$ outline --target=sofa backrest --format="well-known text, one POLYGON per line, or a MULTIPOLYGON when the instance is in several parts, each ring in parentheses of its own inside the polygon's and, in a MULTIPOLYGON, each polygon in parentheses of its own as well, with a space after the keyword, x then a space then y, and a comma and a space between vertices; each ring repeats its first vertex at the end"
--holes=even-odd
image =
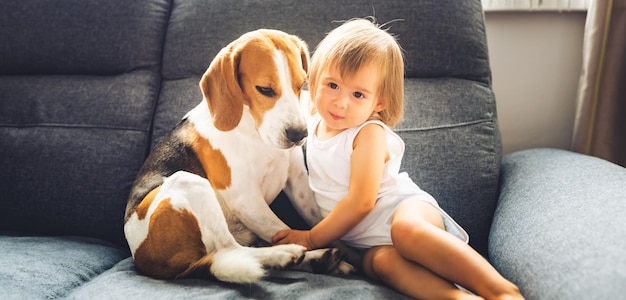
POLYGON ((0 6, 0 230, 17 230, 41 233, 89 235, 123 243, 122 222, 128 191, 147 151, 190 109, 202 101, 198 81, 217 51, 245 32, 260 28, 274 28, 298 35, 308 43, 311 50, 339 21, 358 17, 375 16, 379 23, 393 22, 389 26, 406 52, 405 119, 396 129, 407 144, 403 167, 422 188, 432 194, 448 212, 469 231, 471 244, 484 254, 497 193, 501 146, 491 82, 481 0, 292 1, 248 0, 141 0, 81 1, 80 5, 68 0, 46 1, 3 0, 0 6))
POLYGON ((405 51, 406 73, 405 92, 405 120, 396 128, 407 144, 403 167, 422 188, 435 196, 443 207, 469 231, 471 244, 482 253, 486 253, 486 242, 496 201, 501 147, 494 97, 491 88, 491 79, 483 17, 480 0, 391 0, 379 1, 363 0, 341 1, 254 1, 244 0, 222 1, 194 0, 175 0, 166 37, 163 62, 163 86, 155 116, 153 144, 161 137, 190 109, 202 100, 198 81, 212 59, 220 49, 245 32, 261 28, 279 29, 299 36, 306 41, 312 51, 325 34, 338 25, 337 21, 360 17, 374 16, 380 24, 392 21, 387 28, 397 36, 405 51))
POLYGON ((152 119, 161 82, 160 73, 163 41, 169 15, 170 1, 120 0, 42 1, 2 0, 0 4, 0 229, 43 234, 86 235, 123 243, 122 223, 127 195, 131 184, 149 148, 152 119))

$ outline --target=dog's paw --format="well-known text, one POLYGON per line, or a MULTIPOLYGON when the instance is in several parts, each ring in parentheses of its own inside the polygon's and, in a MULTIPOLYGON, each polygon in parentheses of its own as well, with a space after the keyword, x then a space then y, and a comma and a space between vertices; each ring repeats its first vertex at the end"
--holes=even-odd
POLYGON ((331 274, 336 275, 346 275, 354 273, 358 272, 357 271, 357 269, 349 263, 345 261, 341 260, 333 271, 331 271, 331 274))
POLYGON ((283 269, 288 267, 292 265, 299 264, 303 260, 306 249, 305 247, 295 244, 286 244, 284 245, 278 245, 270 247, 258 248, 257 256, 261 262, 264 266, 269 267, 276 269, 283 269))
POLYGON ((338 250, 334 248, 328 248, 326 249, 319 249, 307 252, 304 263, 308 263, 311 268, 311 272, 318 273, 327 274, 332 272, 337 266, 341 260, 341 258, 338 250))
POLYGON ((334 247, 330 249, 319 249, 321 250, 325 250, 317 259, 313 259, 308 263, 311 265, 312 271, 316 273, 320 273, 336 275, 346 275, 357 272, 357 269, 346 261, 342 260, 340 251, 334 247))
POLYGON ((328 248, 326 249, 319 249, 305 252, 303 261, 293 266, 291 269, 316 273, 326 274, 343 275, 349 274, 357 270, 351 265, 342 260, 339 250, 332 248, 328 248))

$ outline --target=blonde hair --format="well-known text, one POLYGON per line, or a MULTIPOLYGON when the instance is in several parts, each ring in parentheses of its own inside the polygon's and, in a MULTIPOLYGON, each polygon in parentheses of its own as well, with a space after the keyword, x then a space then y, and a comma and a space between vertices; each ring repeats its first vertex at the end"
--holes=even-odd
POLYGON ((361 19, 352 19, 344 23, 330 32, 317 46, 311 59, 311 68, 309 82, 309 89, 312 101, 315 97, 316 86, 321 72, 330 66, 336 66, 342 76, 350 76, 357 72, 364 64, 373 63, 381 70, 380 77, 382 81, 378 89, 379 93, 378 97, 383 101, 385 108, 375 116, 388 126, 393 128, 402 119, 403 111, 404 87, 404 65, 401 48, 395 37, 375 23, 375 20, 361 19))

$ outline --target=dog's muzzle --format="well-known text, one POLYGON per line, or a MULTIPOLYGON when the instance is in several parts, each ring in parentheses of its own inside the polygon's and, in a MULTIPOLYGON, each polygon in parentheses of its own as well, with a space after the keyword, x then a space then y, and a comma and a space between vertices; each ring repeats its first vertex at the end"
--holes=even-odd
POLYGON ((301 145, 308 134, 306 129, 298 129, 290 128, 285 130, 285 136, 286 136, 288 140, 297 145, 301 145))

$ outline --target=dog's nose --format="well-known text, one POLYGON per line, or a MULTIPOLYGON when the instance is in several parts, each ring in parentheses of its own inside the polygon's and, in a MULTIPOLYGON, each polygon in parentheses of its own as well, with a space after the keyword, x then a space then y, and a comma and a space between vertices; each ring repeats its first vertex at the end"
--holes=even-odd
POLYGON ((286 135, 289 140, 294 143, 297 143, 304 139, 307 135, 307 130, 297 129, 289 128, 291 129, 286 129, 286 135))

